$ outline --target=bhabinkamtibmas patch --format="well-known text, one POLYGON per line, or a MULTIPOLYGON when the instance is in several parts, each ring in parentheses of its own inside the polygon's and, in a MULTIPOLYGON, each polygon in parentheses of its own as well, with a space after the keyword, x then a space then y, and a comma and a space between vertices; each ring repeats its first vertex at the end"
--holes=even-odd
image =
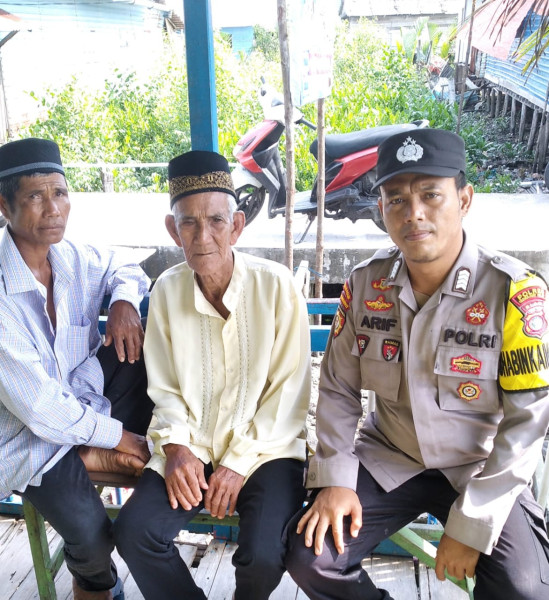
POLYGON ((539 277, 532 275, 528 278, 518 282, 511 282, 509 298, 503 334, 503 345, 500 358, 499 381, 502 388, 507 391, 525 391, 549 387, 549 323, 547 301, 547 287, 539 277))

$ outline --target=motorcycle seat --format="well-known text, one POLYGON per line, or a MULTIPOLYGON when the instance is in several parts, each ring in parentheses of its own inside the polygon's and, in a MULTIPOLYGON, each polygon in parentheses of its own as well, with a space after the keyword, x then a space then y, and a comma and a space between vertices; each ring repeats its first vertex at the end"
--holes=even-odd
MULTIPOLYGON (((337 134, 329 134, 325 136, 325 149, 326 165, 334 160, 366 149, 376 147, 389 136, 406 131, 417 129, 417 125, 413 123, 404 124, 381 126, 349 133, 337 134)), ((315 138, 310 147, 310 151, 318 161, 318 140, 315 138)))

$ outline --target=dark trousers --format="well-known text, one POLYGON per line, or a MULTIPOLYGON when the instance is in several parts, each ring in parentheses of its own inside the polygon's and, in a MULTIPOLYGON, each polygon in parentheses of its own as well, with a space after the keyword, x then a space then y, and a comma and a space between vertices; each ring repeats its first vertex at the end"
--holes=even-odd
MULTIPOLYGON (((305 511, 300 511, 290 522, 287 529, 288 552, 286 558, 286 567, 295 581, 312 600, 393 600, 387 591, 377 589, 361 566, 361 560, 368 556, 379 543, 423 513, 428 512, 445 524, 451 506, 458 495, 440 471, 428 470, 388 493, 384 491, 361 464, 356 489, 363 508, 363 525, 357 538, 351 538, 349 531, 350 518, 346 520, 345 550, 341 556, 336 552, 330 529, 326 536, 322 555, 316 556, 311 548, 305 547, 303 536, 295 534, 297 522, 305 511)), ((490 555, 481 554, 476 569, 475 600, 539 600, 549 597, 549 544, 542 511, 533 498, 530 490, 526 489, 517 499, 496 546, 490 555)))
MULTIPOLYGON (((170 506, 163 477, 147 468, 135 491, 123 508, 115 523, 116 546, 127 564, 145 600, 205 600, 205 594, 195 583, 173 541, 178 532, 203 508, 203 504, 186 512, 181 506, 174 510, 170 506)), ((238 547, 233 557, 236 580, 236 600, 266 600, 278 584, 284 572, 283 560, 285 548, 282 542, 283 529, 288 520, 303 503, 305 492, 303 485, 304 463, 293 459, 277 459, 265 463, 252 474, 241 490, 237 502, 237 509, 240 519, 238 547)), ((212 465, 205 465, 206 480, 212 474, 212 465)))
MULTIPOLYGON (((112 588, 116 582, 116 569, 111 559, 111 553, 114 547, 111 522, 106 513, 99 495, 90 481, 83 463, 75 446, 43 476, 40 486, 29 486, 21 495, 32 503, 64 540, 64 551, 67 567, 81 588, 88 591, 99 591, 112 588)), ((112 416, 122 421, 127 430, 145 435, 152 415, 152 402, 147 395, 147 383, 145 367, 142 359, 131 365, 127 362, 120 363, 112 346, 100 348, 98 355, 105 375, 104 395, 112 402, 112 416)))

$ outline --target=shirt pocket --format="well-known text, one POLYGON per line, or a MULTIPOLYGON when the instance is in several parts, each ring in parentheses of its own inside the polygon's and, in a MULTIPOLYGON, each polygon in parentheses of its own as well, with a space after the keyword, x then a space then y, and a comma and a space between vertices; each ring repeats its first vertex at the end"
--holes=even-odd
POLYGON ((378 395, 386 400, 397 401, 399 392, 402 366, 401 362, 402 342, 400 337, 368 331, 367 333, 357 333, 352 349, 352 354, 360 359, 362 389, 374 391, 378 395))
POLYGON ((65 335, 66 341, 66 359, 69 372, 89 358, 90 352, 90 333, 91 321, 86 317, 82 317, 82 325, 70 325, 66 327, 65 335))
POLYGON ((439 346, 437 350, 434 370, 438 379, 439 405, 442 410, 488 413, 497 413, 499 409, 498 377, 499 357, 499 351, 461 346, 439 346))

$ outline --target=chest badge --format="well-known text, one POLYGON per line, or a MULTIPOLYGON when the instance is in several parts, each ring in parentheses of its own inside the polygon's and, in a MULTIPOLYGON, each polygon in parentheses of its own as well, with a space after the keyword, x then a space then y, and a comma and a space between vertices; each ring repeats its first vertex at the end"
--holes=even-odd
POLYGON ((400 341, 396 340, 386 339, 383 342, 382 350, 383 358, 387 361, 392 361, 397 355, 399 351, 400 347, 400 341))
POLYGON ((470 402, 474 400, 478 399, 482 391, 479 386, 475 383, 469 381, 460 384, 457 390, 459 397, 467 402, 470 402))
POLYGON ((386 278, 380 278, 380 279, 372 281, 372 287, 377 290, 385 291, 393 288, 393 286, 388 284, 386 278))
POLYGON ((485 324, 490 313, 484 301, 479 301, 465 311, 466 315, 466 321, 473 325, 480 325, 485 324))
POLYGON ((465 374, 480 375, 481 371, 482 362, 467 353, 461 356, 457 357, 453 357, 451 360, 451 371, 465 374))
POLYGON ((358 335, 356 336, 358 351, 359 351, 359 355, 362 356, 368 345, 370 340, 370 337, 366 335, 358 335))
POLYGON ((387 301, 383 295, 379 295, 376 300, 364 300, 364 303, 369 310, 376 311, 386 311, 390 309, 394 306, 394 303, 387 301))

